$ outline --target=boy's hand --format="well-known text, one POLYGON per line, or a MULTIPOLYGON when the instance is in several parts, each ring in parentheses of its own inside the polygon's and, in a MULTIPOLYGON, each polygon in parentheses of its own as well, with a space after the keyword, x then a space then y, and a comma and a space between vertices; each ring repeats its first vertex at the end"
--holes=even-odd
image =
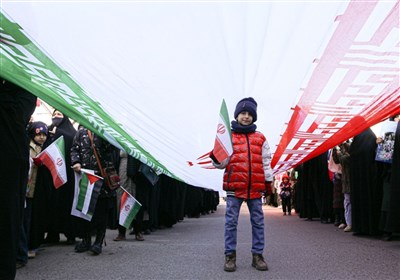
POLYGON ((209 155, 209 156, 212 160, 214 163, 219 164, 221 163, 215 158, 215 157, 213 153, 213 151, 211 151, 209 155))
POLYGON ((266 181, 265 184, 265 195, 268 196, 272 194, 272 182, 270 182, 266 181))

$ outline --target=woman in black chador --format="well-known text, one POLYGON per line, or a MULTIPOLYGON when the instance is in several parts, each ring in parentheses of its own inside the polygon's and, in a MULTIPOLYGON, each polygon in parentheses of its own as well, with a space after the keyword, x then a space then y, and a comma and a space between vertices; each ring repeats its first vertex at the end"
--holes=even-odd
POLYGON ((376 143, 376 137, 372 130, 369 128, 354 137, 353 141, 350 147, 350 169, 351 191, 352 219, 352 229, 354 234, 377 235, 379 232, 379 221, 382 196, 382 190, 378 185, 376 181, 376 168, 375 157, 377 144, 376 143))
POLYGON ((68 117, 59 111, 54 109, 52 116, 52 123, 49 127, 49 139, 48 144, 52 143, 63 135, 64 139, 65 157, 67 169, 67 182, 56 190, 51 180, 50 182, 51 186, 50 211, 48 232, 46 242, 51 243, 59 241, 59 233, 64 233, 67 238, 68 243, 73 244, 75 240, 74 224, 73 221, 74 217, 71 214, 72 203, 74 196, 74 172, 71 167, 71 159, 70 152, 72 144, 76 131, 68 117))
POLYGON ((400 195, 400 122, 398 122, 396 131, 395 136, 395 141, 394 146, 392 163, 391 178, 389 194, 389 208, 387 213, 387 217, 386 224, 384 228, 385 232, 389 233, 387 240, 390 240, 392 236, 392 233, 400 233, 400 205, 399 201, 400 195))

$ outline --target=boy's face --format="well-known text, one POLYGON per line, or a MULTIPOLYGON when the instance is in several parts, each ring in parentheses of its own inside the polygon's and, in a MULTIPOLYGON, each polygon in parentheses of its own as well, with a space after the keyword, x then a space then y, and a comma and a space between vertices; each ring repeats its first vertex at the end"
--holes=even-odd
POLYGON ((253 123, 253 119, 252 115, 248 112, 246 111, 244 111, 238 114, 237 120, 240 125, 245 126, 249 125, 253 123))
POLYGON ((42 144, 46 141, 47 137, 44 133, 39 133, 41 134, 36 134, 34 137, 34 141, 39 144, 42 145, 44 145, 42 144))

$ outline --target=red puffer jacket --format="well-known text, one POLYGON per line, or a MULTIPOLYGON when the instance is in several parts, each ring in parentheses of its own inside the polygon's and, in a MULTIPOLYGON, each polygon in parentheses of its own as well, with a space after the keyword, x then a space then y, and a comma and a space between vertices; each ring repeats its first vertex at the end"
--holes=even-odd
POLYGON ((266 140, 265 136, 259 132, 255 132, 247 134, 242 134, 233 132, 232 137, 233 149, 234 151, 227 166, 226 167, 224 175, 223 189, 228 192, 234 192, 235 197, 246 199, 253 199, 261 197, 261 192, 265 190, 265 179, 262 156, 262 149, 263 145, 266 140))

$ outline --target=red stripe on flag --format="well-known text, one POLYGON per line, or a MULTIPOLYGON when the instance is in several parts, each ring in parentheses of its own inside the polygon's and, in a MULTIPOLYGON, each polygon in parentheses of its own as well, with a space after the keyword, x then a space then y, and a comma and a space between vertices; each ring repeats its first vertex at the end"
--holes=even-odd
POLYGON ((54 187, 57 188, 61 187, 64 183, 59 175, 57 171, 57 169, 51 157, 45 151, 40 157, 41 160, 46 167, 50 170, 53 180, 54 187))
POLYGON ((205 154, 197 158, 197 160, 199 160, 209 157, 211 151, 209 152, 208 152, 205 154))
POLYGON ((210 164, 213 162, 211 160, 207 160, 207 161, 198 162, 197 164, 201 165, 206 164, 210 164))
POLYGON ((120 205, 120 210, 121 210, 129 196, 125 191, 124 191, 121 198, 120 205))
POLYGON ((229 154, 225 147, 221 141, 218 137, 216 137, 214 147, 213 153, 216 158, 219 162, 221 162, 226 159, 229 155, 229 154))

